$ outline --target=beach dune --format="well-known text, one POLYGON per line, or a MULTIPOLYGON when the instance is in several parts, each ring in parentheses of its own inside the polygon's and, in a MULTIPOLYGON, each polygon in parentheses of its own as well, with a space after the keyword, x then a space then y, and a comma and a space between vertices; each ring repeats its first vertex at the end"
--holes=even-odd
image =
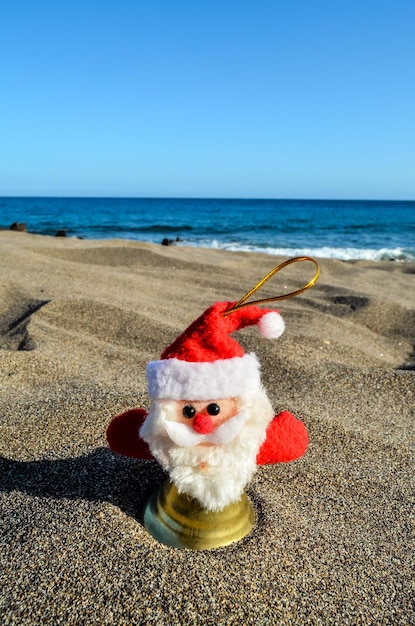
MULTIPOLYGON (((0 235, 0 492, 1 519, 0 622, 4 624, 210 624, 214 625, 277 624, 415 624, 414 549, 415 263, 320 260, 321 276, 314 288, 277 306, 286 322, 286 333, 276 341, 265 340, 252 328, 239 332, 238 340, 246 351, 255 351, 262 366, 262 380, 276 412, 287 408, 307 425, 311 442, 305 457, 293 463, 259 467, 248 490, 258 517, 252 533, 239 543, 212 551, 177 550, 158 544, 140 524, 140 511, 149 496, 166 478, 156 462, 141 462, 115 455, 106 447, 105 430, 113 416, 131 407, 149 407, 144 367, 215 300, 238 300, 282 259, 273 256, 116 240, 89 241, 2 231, 0 235)), ((311 279, 314 267, 305 263, 291 266, 267 282, 257 297, 269 297, 297 289, 311 279)))

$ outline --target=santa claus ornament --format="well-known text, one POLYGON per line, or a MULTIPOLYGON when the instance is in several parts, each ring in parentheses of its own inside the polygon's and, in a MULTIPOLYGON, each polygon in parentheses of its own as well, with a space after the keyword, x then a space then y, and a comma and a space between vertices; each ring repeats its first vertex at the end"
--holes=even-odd
POLYGON ((276 339, 284 332, 284 323, 278 311, 257 306, 297 295, 314 285, 319 275, 319 266, 313 258, 297 257, 278 265, 238 302, 217 302, 210 307, 183 332, 162 354, 159 360, 151 361, 147 367, 148 388, 151 404, 149 412, 139 409, 130 410, 114 418, 107 429, 107 438, 110 448, 115 452, 143 460, 156 459, 170 476, 165 485, 150 498, 144 510, 144 525, 151 535, 160 542, 177 548, 208 549, 226 545, 239 540, 250 532, 255 521, 255 512, 245 490, 258 465, 292 461, 302 456, 308 447, 308 434, 304 424, 286 410, 275 416, 260 379, 260 365, 254 353, 246 354, 232 334, 254 324, 266 339, 276 339), (304 287, 285 295, 249 302, 249 298, 273 275, 287 265, 310 260, 316 267, 315 275, 304 287))

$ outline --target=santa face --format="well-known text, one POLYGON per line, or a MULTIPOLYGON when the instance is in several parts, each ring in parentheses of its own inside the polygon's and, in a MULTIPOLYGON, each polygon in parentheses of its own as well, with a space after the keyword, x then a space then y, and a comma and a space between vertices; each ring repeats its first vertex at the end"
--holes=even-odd
POLYGON ((175 419, 167 420, 164 423, 167 433, 172 441, 180 447, 190 447, 196 445, 206 446, 213 445, 221 445, 231 442, 240 431, 245 420, 245 413, 238 413, 238 404, 236 398, 227 398, 214 401, 177 401, 174 406, 175 412, 175 419))
POLYGON ((141 437, 148 443, 153 454, 168 473, 180 492, 185 493, 197 499, 206 510, 218 511, 241 497, 244 488, 251 478, 256 468, 256 457, 260 446, 265 438, 266 427, 273 417, 273 411, 263 388, 244 396, 203 401, 197 400, 179 400, 157 399, 153 400, 148 416, 140 431, 141 437))

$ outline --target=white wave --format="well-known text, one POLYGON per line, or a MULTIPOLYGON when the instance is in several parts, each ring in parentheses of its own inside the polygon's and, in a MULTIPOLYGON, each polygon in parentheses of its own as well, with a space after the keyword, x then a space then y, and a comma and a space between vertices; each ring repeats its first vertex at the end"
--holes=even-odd
MULTIPOLYGON (((310 256, 320 258, 329 258, 343 260, 359 260, 382 261, 388 260, 403 261, 415 261, 415 248, 405 248, 401 247, 376 249, 372 248, 336 247, 327 246, 319 247, 300 247, 296 248, 284 247, 262 247, 246 244, 220 242, 215 239, 210 241, 188 242, 187 245, 239 252, 257 252, 280 256, 310 256)), ((186 245, 185 241, 182 245, 186 245)))

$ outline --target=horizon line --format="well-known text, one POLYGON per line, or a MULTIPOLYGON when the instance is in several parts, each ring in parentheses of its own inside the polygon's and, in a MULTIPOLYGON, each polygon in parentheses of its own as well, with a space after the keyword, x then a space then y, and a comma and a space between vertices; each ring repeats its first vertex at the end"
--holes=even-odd
POLYGON ((206 196, 156 195, 145 195, 141 196, 125 195, 65 195, 46 195, 42 194, 38 195, 25 194, 23 195, 0 195, 0 198, 15 199, 28 199, 32 198, 43 199, 106 199, 129 200, 192 200, 201 201, 206 200, 229 201, 285 201, 334 202, 406 202, 410 203, 415 202, 415 199, 378 198, 374 197, 359 197, 353 198, 342 197, 338 198, 322 197, 260 197, 256 196, 248 197, 226 196, 206 196))

